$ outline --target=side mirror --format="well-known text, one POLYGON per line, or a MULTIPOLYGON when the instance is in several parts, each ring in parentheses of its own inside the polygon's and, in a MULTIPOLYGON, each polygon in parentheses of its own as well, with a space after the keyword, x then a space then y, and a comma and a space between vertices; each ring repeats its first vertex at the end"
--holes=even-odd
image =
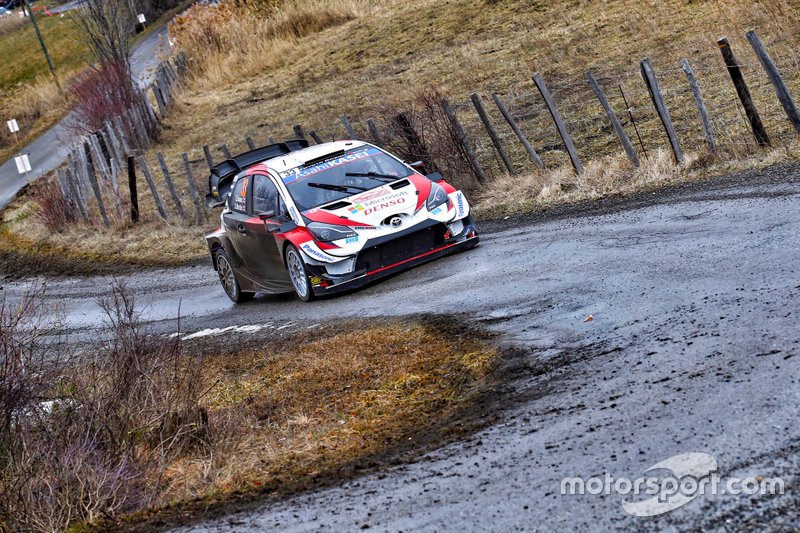
POLYGON ((262 221, 266 221, 275 217, 275 212, 274 210, 270 210, 268 211, 262 212, 258 214, 258 216, 262 221))
POLYGON ((411 163, 408 165, 416 170, 420 170, 424 168, 424 164, 423 161, 418 161, 411 163))

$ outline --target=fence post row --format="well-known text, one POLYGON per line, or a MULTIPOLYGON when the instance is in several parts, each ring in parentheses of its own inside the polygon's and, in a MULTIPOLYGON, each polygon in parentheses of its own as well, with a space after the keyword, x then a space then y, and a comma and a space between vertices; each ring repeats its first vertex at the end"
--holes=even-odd
POLYGON ((107 214, 95 172, 96 162, 91 160, 90 146, 90 142, 84 142, 80 151, 82 155, 81 164, 85 164, 89 182, 97 201, 102 220, 105 226, 109 226, 110 223, 107 214))
POLYGON ((203 223, 203 219, 204 207, 202 203, 195 184, 192 173, 188 154, 183 153, 182 158, 190 192, 191 197, 195 212, 195 220, 198 225, 203 223))
POLYGON ((357 141, 358 137, 347 116, 343 115, 339 118, 346 131, 349 139, 357 141))
POLYGON ((368 131, 372 141, 375 145, 382 146, 384 145, 383 139, 382 139, 377 126, 376 122, 372 119, 367 120, 368 131))
POLYGON ((762 43, 755 30, 746 31, 746 37, 751 44, 762 66, 774 88, 777 97, 785 111, 789 120, 792 124, 796 131, 800 131, 800 114, 790 93, 776 65, 762 43))
POLYGON ((164 206, 160 195, 157 189, 144 157, 139 156, 138 161, 140 167, 144 175, 149 187, 156 204, 157 209, 162 219, 166 221, 168 220, 168 215, 164 206))
POLYGON ((492 93, 492 98, 503 116, 519 139, 529 156, 540 169, 544 169, 545 167, 543 162, 536 151, 532 146, 523 132, 519 127, 511 114, 497 93, 492 93))
POLYGON ((711 154, 716 153, 716 146, 709 116, 704 100, 693 71, 688 59, 682 59, 682 67, 686 75, 694 97, 695 102, 700 118, 707 146, 711 154))
POLYGON ((173 183, 170 173, 163 155, 161 152, 157 152, 156 156, 157 158, 171 197, 175 205, 179 215, 183 220, 185 217, 185 213, 181 201, 173 183))
POLYGON ((573 142, 564 122, 540 73, 535 73, 533 80, 542 96, 547 106, 554 121, 568 153, 574 169, 579 174, 583 173, 584 169, 573 142))
POLYGON ((135 223, 139 221, 138 192, 136 176, 134 156, 130 155, 127 157, 128 179, 130 195, 131 213, 131 222, 135 223))
MULTIPOLYGON (((309 132, 309 136, 313 139, 316 144, 322 144, 324 143, 323 139, 319 136, 315 130, 310 130, 309 132)), ((269 143, 272 144, 274 143, 269 143)))
POLYGON ((88 214, 86 206, 80 193, 72 172, 68 166, 65 171, 66 180, 73 200, 78 208, 79 211, 84 222, 88 222, 88 214))
POLYGON ((769 137, 764 127, 754 103, 748 87, 745 81, 739 65, 734 55, 727 38, 721 37, 717 42, 738 96, 745 110, 746 115, 750 123, 753 134, 757 142, 761 146, 772 146, 769 137))
POLYGON ((447 99, 443 99, 441 104, 456 134, 456 136, 468 159, 475 173, 477 179, 481 185, 485 185, 487 180, 486 176, 482 167, 478 160, 467 136, 456 116, 455 112, 447 99))
POLYGON ((670 143, 676 162, 680 163, 684 161, 684 156, 674 127, 667 107, 662 95, 655 73, 648 57, 641 61, 641 72, 652 101, 661 120, 670 143))
POLYGON ((509 174, 513 176, 517 175, 497 133, 492 124, 484 108, 479 95, 474 93, 469 97, 492 142, 509 174))
MULTIPOLYGON (((301 139, 305 140, 306 138, 305 134, 301 125, 298 124, 293 126, 293 128, 294 134, 297 139, 301 139)), ((271 137, 270 144, 274 144, 274 142, 271 137)))
POLYGON ((624 130, 616 114, 611 107, 599 84, 595 78, 591 71, 587 71, 586 76, 592 89, 605 111, 616 133, 622 144, 624 149, 630 160, 635 167, 639 167, 640 163, 637 154, 629 137, 624 130))
POLYGON ((249 150, 254 150, 256 149, 256 145, 252 137, 248 135, 245 139, 247 145, 249 150))
POLYGON ((430 173, 438 171, 435 164, 429 154, 426 147, 419 136, 406 112, 401 112, 394 117, 395 123, 399 126, 401 134, 409 150, 409 155, 415 158, 422 160, 425 166, 425 170, 430 173))

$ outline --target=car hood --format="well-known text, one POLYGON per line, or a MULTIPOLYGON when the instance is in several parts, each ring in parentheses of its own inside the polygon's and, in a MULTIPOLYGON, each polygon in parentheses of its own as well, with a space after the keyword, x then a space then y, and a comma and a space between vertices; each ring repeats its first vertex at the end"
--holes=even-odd
POLYGON ((358 193, 318 208, 311 209, 303 213, 307 220, 354 227, 391 228, 391 219, 398 215, 404 223, 409 220, 423 207, 430 193, 431 183, 426 177, 413 175, 398 181, 393 182, 368 191, 358 193))

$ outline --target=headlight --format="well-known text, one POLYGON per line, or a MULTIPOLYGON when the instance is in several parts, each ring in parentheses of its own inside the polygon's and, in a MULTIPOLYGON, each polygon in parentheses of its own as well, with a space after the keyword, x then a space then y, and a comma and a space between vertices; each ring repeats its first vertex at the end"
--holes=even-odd
POLYGON ((353 237, 359 235, 353 230, 346 226, 335 225, 318 222, 312 222, 306 226, 306 227, 315 239, 322 242, 328 242, 353 237))
POLYGON ((444 189, 441 186, 434 182, 431 182, 431 190, 428 198, 426 202, 426 208, 430 211, 443 204, 447 202, 448 196, 444 189))

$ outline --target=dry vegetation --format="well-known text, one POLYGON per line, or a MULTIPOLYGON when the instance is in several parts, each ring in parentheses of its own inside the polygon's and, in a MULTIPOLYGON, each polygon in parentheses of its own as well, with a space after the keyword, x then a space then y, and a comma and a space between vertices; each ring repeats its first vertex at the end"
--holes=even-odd
MULTIPOLYGON (((438 92, 453 103, 491 177, 488 187, 480 190, 474 180, 453 164, 443 165, 446 177, 469 192, 487 216, 627 191, 791 158, 797 140, 742 34, 755 27, 796 94, 800 96, 800 13, 789 0, 733 0, 726 2, 675 0, 660 2, 646 0, 529 2, 524 0, 452 0, 446 3, 433 0, 342 0, 302 2, 298 0, 223 2, 219 7, 196 6, 171 24, 171 34, 189 55, 192 76, 185 81, 176 108, 165 122, 160 144, 150 152, 162 151, 173 170, 181 169, 180 152, 189 152, 196 180, 203 185, 206 171, 200 146, 226 143, 233 152, 246 150, 244 139, 249 134, 259 143, 292 136, 292 125, 300 123, 328 140, 346 135, 337 118, 347 113, 358 131, 365 132, 366 118, 380 119, 438 92), (491 102, 485 104, 507 146, 519 177, 505 175, 467 99, 471 92, 499 92, 546 163, 548 172, 537 172, 491 102), (755 148, 714 42, 721 35, 729 36, 774 143, 773 150, 755 148), (651 56, 689 161, 680 167, 672 166, 663 150, 668 146, 639 74, 638 60, 651 56), (543 73, 566 119, 588 172, 585 176, 573 177, 555 129, 529 77, 535 70, 543 73), (636 171, 628 166, 608 123, 584 79, 585 70, 592 69, 634 141, 644 166, 636 171), (686 56, 694 65, 711 112, 721 154, 713 159, 704 154, 701 129, 679 61, 686 56), (625 109, 630 107, 636 121, 636 131, 625 109), (620 88, 625 92, 629 106, 624 105, 620 88)), ((46 236, 47 245, 74 248, 76 234, 92 235, 88 242, 110 242, 121 234, 82 227, 46 236)), ((13 229, 31 235, 43 235, 27 223, 13 229)), ((189 228, 181 234, 199 236, 202 230, 189 228)), ((142 194, 145 211, 152 209, 146 192, 142 194)), ((155 239, 144 239, 150 249, 158 249, 155 239)), ((189 248, 202 255, 198 239, 189 248)), ((35 210, 29 203, 21 212, 35 210)))
POLYGON ((111 341, 66 360, 67 347, 53 342, 59 333, 57 325, 49 325, 36 290, 18 307, 0 304, 0 530, 61 530, 70 525, 103 522, 110 527, 127 516, 137 521, 166 509, 204 508, 249 494, 283 494, 348 475, 412 444, 434 442, 439 432, 448 432, 450 417, 463 413, 485 389, 499 353, 484 341, 463 330, 427 323, 339 324, 292 337, 239 339, 235 350, 229 342, 212 345, 184 345, 175 337, 153 336, 141 322, 131 293, 119 285, 101 303, 107 312, 111 341))

